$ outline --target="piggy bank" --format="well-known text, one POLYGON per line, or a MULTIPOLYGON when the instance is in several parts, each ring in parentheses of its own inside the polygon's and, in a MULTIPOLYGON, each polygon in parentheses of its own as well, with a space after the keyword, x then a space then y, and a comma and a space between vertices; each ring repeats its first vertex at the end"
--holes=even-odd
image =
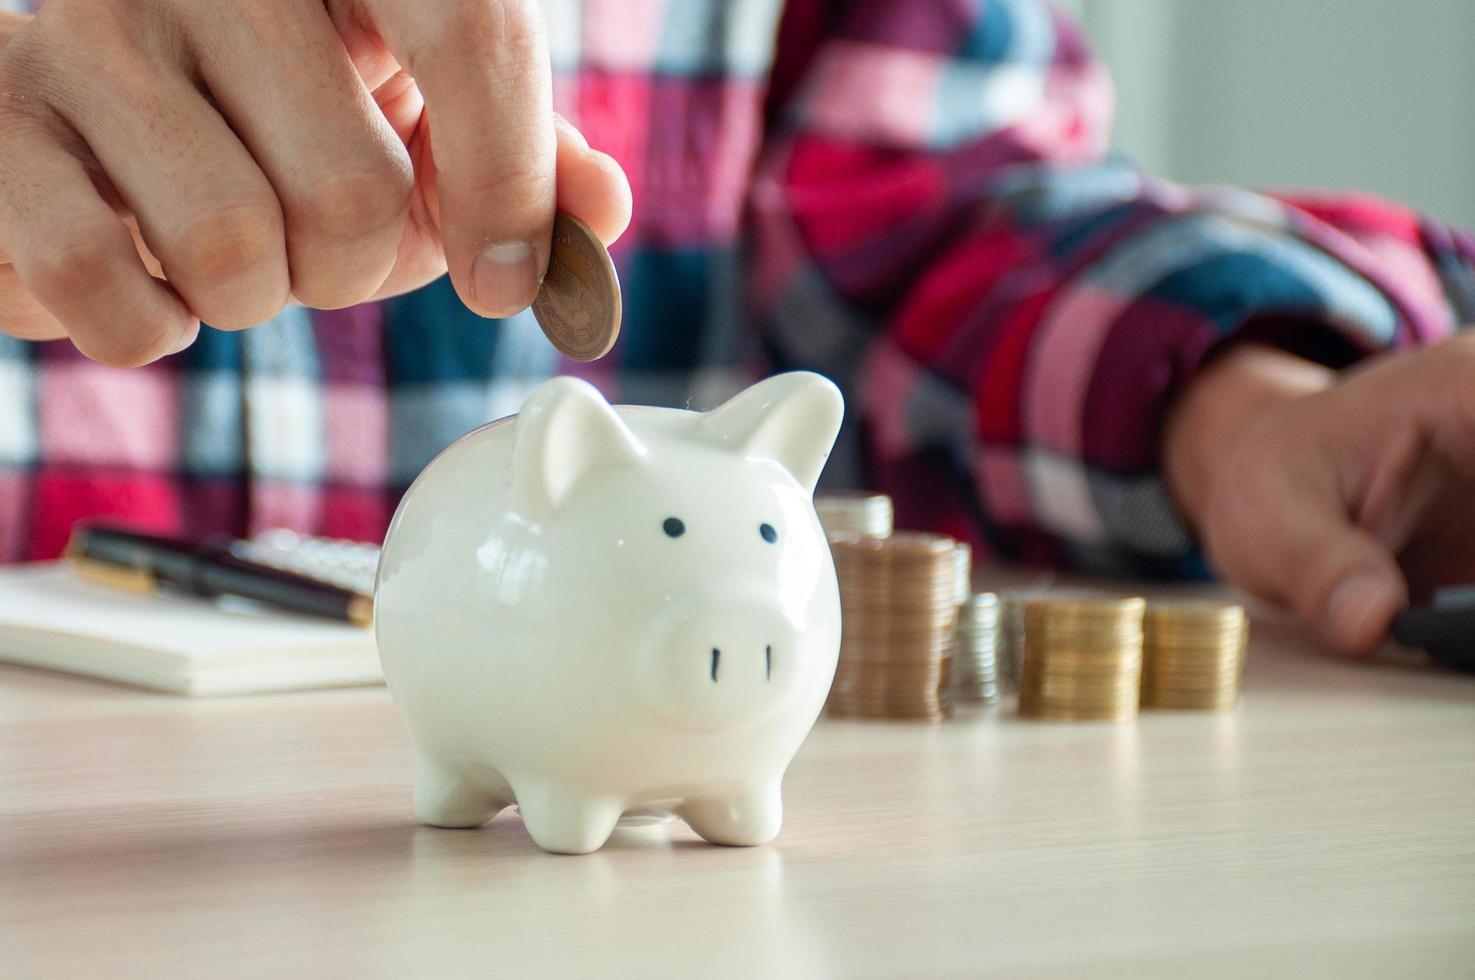
POLYGON ((417 751, 415 812, 438 827, 475 828, 514 803, 534 841, 548 852, 585 853, 601 847, 626 811, 673 811, 710 843, 751 846, 772 840, 781 826, 781 777, 822 708, 837 665, 841 614, 834 565, 812 503, 813 488, 838 432, 844 405, 836 386, 816 374, 772 376, 710 412, 611 406, 587 382, 559 377, 534 390, 519 415, 478 428, 443 451, 413 483, 393 518, 382 552, 375 598, 375 630, 386 679, 417 751))

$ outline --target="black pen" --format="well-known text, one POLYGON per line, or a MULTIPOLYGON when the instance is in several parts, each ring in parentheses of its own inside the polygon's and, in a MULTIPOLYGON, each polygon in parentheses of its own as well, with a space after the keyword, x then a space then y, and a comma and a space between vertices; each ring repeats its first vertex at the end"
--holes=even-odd
POLYGON ((99 583, 149 593, 163 586, 204 598, 234 596, 301 613, 323 617, 367 627, 372 623, 373 597, 312 578, 239 557, 231 552, 229 545, 192 543, 108 526, 92 524, 75 527, 64 556, 80 576, 99 583))

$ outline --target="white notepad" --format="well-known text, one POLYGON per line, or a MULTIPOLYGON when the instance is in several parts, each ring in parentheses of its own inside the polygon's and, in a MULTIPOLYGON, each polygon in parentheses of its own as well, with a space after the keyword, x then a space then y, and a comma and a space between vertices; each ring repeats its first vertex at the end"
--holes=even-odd
POLYGON ((137 594, 80 580, 60 562, 0 567, 0 660, 69 672, 194 696, 224 695, 383 683, 372 630, 240 603, 216 603, 180 596, 137 594))

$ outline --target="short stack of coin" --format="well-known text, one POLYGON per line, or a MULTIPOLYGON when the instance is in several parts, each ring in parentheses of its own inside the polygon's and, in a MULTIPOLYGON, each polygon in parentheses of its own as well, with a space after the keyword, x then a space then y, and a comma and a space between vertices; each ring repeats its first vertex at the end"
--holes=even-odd
POLYGON ((946 684, 958 609, 956 542, 944 536, 900 532, 887 538, 855 534, 830 536, 839 581, 842 612, 842 640, 838 669, 826 708, 832 715, 853 717, 939 721, 947 715, 940 693, 946 684))
POLYGON ((885 537, 893 532, 894 511, 892 499, 884 494, 858 491, 819 494, 815 499, 815 507, 821 523, 827 535, 859 535, 877 537, 885 537))
POLYGON ((1019 689, 1020 669, 1023 657, 1025 630, 1025 610, 1029 602, 1039 598, 1044 594, 1042 589, 1012 590, 1000 592, 1000 634, 996 657, 998 675, 1001 688, 1006 693, 1017 693, 1019 689))
POLYGON ((960 605, 955 642, 950 671, 952 682, 948 693, 951 700, 991 704, 999 699, 999 687, 997 669, 997 656, 1001 635, 1000 622, 1002 603, 998 595, 984 592, 972 595, 960 605))
POLYGON ((1237 705, 1243 674, 1243 665, 1248 636, 1248 621, 1243 606, 1231 603, 1199 600, 1153 601, 1146 608, 1144 656, 1141 702, 1144 707, 1174 709, 1227 710, 1237 705))
POLYGON ((1045 598, 1031 601, 1025 609, 1024 653, 1020 677, 1019 713, 1023 716, 1056 721, 1128 721, 1138 713, 1142 663, 1145 600, 1138 598, 1045 598))

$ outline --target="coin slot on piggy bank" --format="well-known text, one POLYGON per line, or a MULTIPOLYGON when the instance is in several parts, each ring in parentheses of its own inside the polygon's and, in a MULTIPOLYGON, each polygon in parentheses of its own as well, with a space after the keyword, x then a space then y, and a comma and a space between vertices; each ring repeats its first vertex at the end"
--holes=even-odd
POLYGON ((561 377, 538 387, 517 416, 476 429, 436 458, 407 492, 386 535, 376 592, 376 632, 387 682, 417 750, 415 811, 427 824, 475 828, 515 803, 536 844, 552 852, 584 853, 601 847, 623 813, 672 810, 709 842, 738 845, 764 844, 780 830, 782 776, 824 704, 836 667, 840 636, 840 605, 833 561, 811 497, 840 425, 843 404, 835 386, 817 374, 795 373, 771 377, 709 413, 609 405, 588 383, 561 377))

